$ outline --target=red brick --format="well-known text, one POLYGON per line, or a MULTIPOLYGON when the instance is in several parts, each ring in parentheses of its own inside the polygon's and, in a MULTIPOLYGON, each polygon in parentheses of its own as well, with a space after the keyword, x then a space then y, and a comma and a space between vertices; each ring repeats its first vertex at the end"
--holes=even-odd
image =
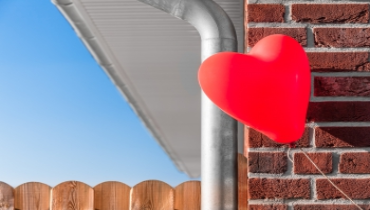
POLYGON ((249 210, 288 210, 287 205, 277 204, 279 205, 270 204, 272 205, 262 205, 253 204, 249 205, 249 210))
MULTIPOLYGON (((259 147, 287 147, 287 144, 279 144, 269 138, 261 133, 257 131, 252 128, 245 127, 245 143, 246 147, 254 148, 259 147)), ((304 147, 309 147, 309 136, 310 128, 307 127, 301 139, 297 141, 297 146, 304 147)))
MULTIPOLYGON (((294 210, 358 210, 358 208, 356 206, 352 205, 344 205, 326 204, 318 205, 320 204, 307 205, 303 205, 301 204, 299 205, 294 205, 294 210)), ((370 205, 358 205, 364 209, 362 210, 370 210, 370 205)))
MULTIPOLYGON (((370 197, 370 179, 355 179, 351 178, 353 179, 331 179, 331 181, 351 198, 354 199, 369 199, 370 197)), ((345 196, 330 184, 327 180, 328 179, 317 179, 316 182, 317 199, 321 200, 325 199, 329 199, 346 198, 345 196)))
POLYGON ((248 38, 247 42, 250 47, 254 46, 258 41, 267 36, 275 34, 282 34, 290 36, 293 38, 303 46, 307 46, 307 37, 306 28, 247 28, 247 32, 248 38))
POLYGON ((249 199, 294 199, 300 198, 305 199, 309 199, 311 190, 310 189, 310 183, 309 179, 271 179, 261 178, 263 179, 255 178, 249 178, 248 190, 249 194, 249 199))
POLYGON ((370 153, 368 152, 360 152, 358 153, 345 153, 341 154, 340 159, 339 169, 340 173, 350 173, 361 174, 370 173, 370 153))
POLYGON ((337 147, 341 148, 346 147, 370 147, 370 127, 316 127, 315 130, 315 143, 316 147, 332 148, 337 147))
POLYGON ((314 77, 314 95, 317 96, 361 96, 365 97, 370 96, 370 77, 314 77))
POLYGON ((247 21, 250 22, 284 22, 284 17, 285 9, 284 5, 278 4, 247 4, 247 21))
MULTIPOLYGON (((294 173, 297 174, 320 174, 320 173, 315 167, 307 158, 303 153, 295 153, 294 156, 294 173)), ((308 153, 308 155, 313 161, 320 169, 323 172, 327 174, 332 172, 332 153, 308 153)))
POLYGON ((307 114, 307 121, 310 122, 347 122, 345 121, 354 122, 363 122, 370 121, 370 102, 310 102, 307 114))
POLYGON ((369 19, 369 4, 292 4, 292 19, 298 22, 321 23, 368 23, 369 19))
POLYGON ((362 71, 366 72, 370 71, 370 63, 368 62, 369 56, 369 52, 307 52, 307 56, 308 56, 312 72, 339 72, 362 71))
POLYGON ((287 168, 287 157, 286 153, 280 152, 249 152, 248 155, 248 163, 249 167, 248 168, 250 173, 271 173, 278 174, 286 172, 287 168))
POLYGON ((313 28, 314 36, 315 47, 334 47, 338 48, 349 47, 370 47, 370 28, 313 28))

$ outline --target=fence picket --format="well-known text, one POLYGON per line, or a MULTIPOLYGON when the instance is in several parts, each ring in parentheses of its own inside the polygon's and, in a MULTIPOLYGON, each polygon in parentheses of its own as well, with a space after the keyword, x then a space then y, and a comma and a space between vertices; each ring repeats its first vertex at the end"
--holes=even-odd
MULTIPOLYGON (((0 182, 0 210, 97 210, 192 210, 201 210, 201 181, 191 181, 185 182, 179 185, 174 189, 165 182, 154 180, 148 180, 140 183, 131 188, 124 183, 112 181, 102 183, 92 188, 84 183, 76 181, 70 181, 64 182, 52 188, 46 184, 35 182, 31 182, 23 184, 14 189, 4 182, 0 182)), ((248 210, 247 186, 248 182, 248 165, 247 158, 242 154, 238 154, 238 210, 248 210)))
POLYGON ((201 190, 201 182, 199 181, 189 181, 183 183, 179 185, 175 188, 175 210, 200 210, 201 206, 201 194, 200 196, 201 190))
POLYGON ((69 181, 61 183, 52 189, 52 210, 93 210, 93 206, 94 192, 92 188, 84 183, 76 181, 69 181))
POLYGON ((105 182, 98 185, 94 187, 94 209, 97 210, 129 210, 130 206, 130 192, 131 188, 125 184, 124 184, 120 182, 110 181, 112 182, 105 182))
POLYGON ((3 182, 0 182, 0 210, 14 210, 14 189, 9 185, 3 182))
POLYGON ((131 190, 131 210, 174 210, 174 191, 172 187, 165 183, 160 181, 153 180, 149 180, 140 183, 134 186, 131 190))
POLYGON ((247 196, 248 186, 248 164, 247 159, 244 155, 239 153, 238 156, 238 210, 247 210, 248 208, 248 200, 247 196))
POLYGON ((45 184, 36 182, 30 182, 21 185, 15 188, 15 200, 14 205, 16 210, 49 210, 50 208, 50 199, 51 187, 45 184))

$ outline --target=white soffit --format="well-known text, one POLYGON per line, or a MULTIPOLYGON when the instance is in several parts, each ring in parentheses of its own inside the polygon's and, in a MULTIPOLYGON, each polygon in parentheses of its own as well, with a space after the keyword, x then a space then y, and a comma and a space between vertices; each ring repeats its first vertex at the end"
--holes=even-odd
MULTIPOLYGON (((136 0, 54 0, 53 2, 68 20, 93 55, 122 93, 143 122, 179 169, 192 177, 200 177, 200 143, 201 113, 200 90, 197 80, 197 73, 200 63, 201 44, 199 34, 190 24, 136 0)), ((243 0, 215 0, 230 16, 236 28, 239 44, 239 51, 243 52, 243 0)))

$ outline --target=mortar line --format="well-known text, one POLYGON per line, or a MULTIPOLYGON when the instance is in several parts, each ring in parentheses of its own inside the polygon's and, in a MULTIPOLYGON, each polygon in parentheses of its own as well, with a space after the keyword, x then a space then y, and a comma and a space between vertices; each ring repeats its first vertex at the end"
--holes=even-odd
POLYGON ((370 122, 314 122, 306 124, 306 127, 316 128, 317 127, 368 127, 370 126, 370 122))
POLYGON ((311 73, 310 77, 311 76, 310 80, 311 78, 310 84, 311 82, 310 86, 311 84, 310 91, 310 101, 312 101, 313 100, 315 96, 314 95, 314 86, 315 88, 314 83, 314 79, 315 75, 311 73))
MULTIPOLYGON (((298 179, 309 179, 313 178, 318 179, 325 179, 325 177, 320 174, 310 174, 306 175, 298 174, 291 175, 277 174, 265 174, 257 173, 259 174, 252 173, 248 173, 248 178, 251 179, 255 178, 262 179, 279 179, 283 180, 298 179)), ((338 174, 334 175, 332 174, 328 174, 327 177, 331 179, 368 179, 370 178, 370 174, 338 174)))
POLYGON ((290 23, 292 22, 291 13, 291 5, 290 3, 286 3, 284 4, 283 4, 285 9, 285 13, 284 18, 285 23, 290 23))
POLYGON ((312 181, 311 185, 312 195, 312 200, 317 200, 317 193, 316 184, 316 180, 313 176, 311 179, 312 181))
POLYGON ((339 174, 339 170, 340 158, 341 154, 346 153, 344 152, 333 151, 332 154, 332 173, 333 175, 337 175, 339 174))
POLYGON ((293 205, 291 203, 287 203, 287 210, 294 210, 293 205))
POLYGON ((368 47, 350 48, 351 47, 345 48, 338 48, 320 47, 303 47, 306 52, 336 52, 340 53, 347 52, 355 53, 360 52, 370 52, 370 48, 368 47))
POLYGON ((310 135, 312 135, 310 139, 312 141, 310 142, 311 144, 309 145, 315 148, 316 148, 316 141, 315 143, 316 138, 315 133, 316 135, 316 129, 314 129, 314 125, 315 127, 317 126, 313 123, 312 122, 312 127, 310 129, 311 131, 309 132, 313 134, 310 135))
MULTIPOLYGON (((288 153, 289 151, 288 147, 284 152, 287 156, 287 171, 283 174, 288 175, 293 175, 293 171, 294 163, 291 161, 290 160, 288 156, 290 154, 288 153)), ((292 152, 289 153, 293 156, 290 156, 290 158, 294 158, 294 153, 292 152)))
POLYGON ((313 72, 310 74, 314 76, 327 77, 362 77, 367 76, 365 77, 370 77, 370 72, 313 72))
MULTIPOLYGON (((349 52, 353 53, 360 52, 369 52, 370 54, 370 47, 352 48, 336 48, 318 47, 303 47, 303 48, 307 54, 307 52, 311 52, 334 53, 342 53, 349 52)), ((247 47, 246 49, 249 51, 253 47, 247 47)), ((369 63, 370 61, 370 56, 369 58, 369 63)))
MULTIPOLYGON (((307 205, 316 204, 321 205, 325 204, 346 205, 353 205, 352 203, 347 200, 343 199, 320 200, 315 200, 299 199, 284 199, 288 204, 288 202, 294 205, 299 204, 307 205)), ((252 200, 249 200, 250 203, 248 203, 253 205, 257 204, 261 204, 262 203, 267 205, 280 204, 283 199, 274 199, 276 200, 268 199, 256 199, 252 200)), ((370 202, 367 200, 353 200, 357 203, 361 205, 363 205, 370 204, 370 202)))
POLYGON ((287 0, 257 0, 259 1, 248 3, 251 4, 268 4, 266 3, 273 4, 277 4, 277 3, 281 4, 285 3, 302 4, 326 4, 330 3, 341 4, 367 4, 368 2, 368 0, 363 0, 351 1, 345 0, 347 1, 335 0, 309 0, 305 1, 287 0))
POLYGON ((310 98, 310 102, 366 102, 370 101, 370 97, 345 97, 341 96, 331 97, 317 97, 315 96, 310 98))
MULTIPOLYGON (((348 152, 370 152, 370 147, 366 147, 342 148, 318 148, 312 147, 310 148, 303 148, 302 147, 303 151, 311 153, 312 152, 338 152, 338 154, 342 154, 348 152)), ((272 148, 250 148, 249 152, 285 152, 286 150, 286 148, 276 148, 270 147, 272 148)), ((292 148, 291 150, 291 154, 292 153, 299 151, 298 149, 292 148)))
POLYGON ((286 23, 273 22, 267 23, 269 22, 262 22, 264 23, 258 22, 248 22, 247 25, 248 27, 259 28, 273 28, 277 27, 292 28, 304 28, 308 27, 315 28, 366 28, 370 27, 370 23, 323 23, 317 24, 307 23, 303 23, 292 21, 291 23, 285 22, 286 23))

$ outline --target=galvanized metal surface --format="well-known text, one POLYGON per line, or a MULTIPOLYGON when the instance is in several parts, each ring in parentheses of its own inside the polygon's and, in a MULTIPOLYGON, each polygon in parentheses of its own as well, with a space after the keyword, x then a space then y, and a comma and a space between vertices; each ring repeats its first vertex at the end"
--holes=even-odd
POLYGON ((202 164, 202 184, 201 182, 202 198, 202 210, 237 210, 237 163, 237 122, 220 110, 203 94, 202 97, 202 164))
MULTIPOLYGON (((197 71, 201 61, 201 44, 199 34, 195 28, 189 24, 165 13, 135 0, 53 0, 57 6, 74 28, 76 32, 89 49, 92 54, 125 97, 145 125, 180 170, 193 177, 200 176, 200 160, 201 94, 197 80, 197 71)), ((242 52, 243 38, 243 0, 215 0, 229 15, 234 23, 239 39, 239 48, 242 52)))
MULTIPOLYGON (((203 93, 202 96, 202 122, 201 167, 201 174, 202 180, 201 187, 202 203, 201 201, 202 210, 237 210, 237 162, 238 142, 237 121, 233 119, 222 111, 203 93)), ((223 51, 223 46, 213 48, 214 53, 212 54, 223 51)), ((224 51, 236 51, 236 42, 235 46, 231 46, 224 51)))

